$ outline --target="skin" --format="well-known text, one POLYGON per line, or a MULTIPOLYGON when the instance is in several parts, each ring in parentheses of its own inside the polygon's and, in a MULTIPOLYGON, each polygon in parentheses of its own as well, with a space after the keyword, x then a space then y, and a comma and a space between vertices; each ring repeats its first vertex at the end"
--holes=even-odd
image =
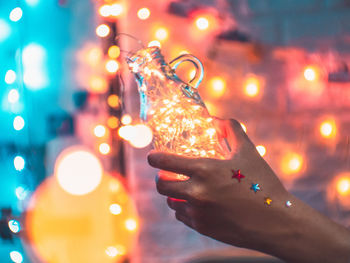
POLYGON ((168 197, 167 202, 169 207, 174 210, 177 219, 198 232, 202 234, 231 245, 257 250, 277 257, 288 262, 307 263, 319 262, 328 263, 337 263, 350 262, 350 231, 344 227, 335 223, 289 193, 284 187, 274 172, 256 150, 254 145, 242 129, 240 123, 234 120, 217 120, 219 137, 225 138, 230 147, 230 157, 225 160, 202 158, 190 158, 177 155, 153 151, 148 156, 149 165, 162 170, 157 178, 157 189, 159 193, 168 197), (236 178, 232 178, 233 171, 239 169, 245 177, 239 182, 236 178), (184 174, 190 178, 187 180, 176 180, 171 173, 184 174), (253 183, 259 183, 261 190, 255 193, 250 188, 253 183), (272 198, 272 202, 269 206, 264 202, 267 197, 272 198), (288 208, 285 204, 287 200, 292 201, 292 206, 288 208))

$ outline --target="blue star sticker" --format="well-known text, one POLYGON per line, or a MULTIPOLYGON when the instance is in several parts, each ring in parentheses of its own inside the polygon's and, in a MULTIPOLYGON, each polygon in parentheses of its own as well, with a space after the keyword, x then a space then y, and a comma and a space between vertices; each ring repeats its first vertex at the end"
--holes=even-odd
POLYGON ((252 184, 251 188, 249 188, 255 192, 255 193, 260 190, 261 190, 259 184, 252 184))

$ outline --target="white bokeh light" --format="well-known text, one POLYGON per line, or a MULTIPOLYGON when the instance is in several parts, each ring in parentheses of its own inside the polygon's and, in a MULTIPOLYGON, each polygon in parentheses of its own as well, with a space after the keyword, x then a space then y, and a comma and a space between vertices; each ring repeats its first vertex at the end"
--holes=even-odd
POLYGON ((80 146, 73 146, 63 151, 58 158, 55 165, 55 175, 61 188, 67 192, 73 195, 84 195, 89 193, 96 189, 100 183, 102 178, 103 170, 102 165, 98 158, 94 154, 84 147, 80 146))

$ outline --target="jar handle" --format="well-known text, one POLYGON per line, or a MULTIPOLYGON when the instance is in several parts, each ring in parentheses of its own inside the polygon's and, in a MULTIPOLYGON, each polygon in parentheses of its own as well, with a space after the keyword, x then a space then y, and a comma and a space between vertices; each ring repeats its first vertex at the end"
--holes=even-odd
POLYGON ((204 76, 204 69, 203 65, 200 60, 196 57, 190 54, 183 54, 185 55, 180 55, 180 56, 172 60, 169 64, 172 68, 175 71, 181 63, 186 62, 190 62, 194 65, 196 69, 196 73, 194 77, 189 82, 190 84, 194 83, 193 86, 196 90, 202 81, 204 76))

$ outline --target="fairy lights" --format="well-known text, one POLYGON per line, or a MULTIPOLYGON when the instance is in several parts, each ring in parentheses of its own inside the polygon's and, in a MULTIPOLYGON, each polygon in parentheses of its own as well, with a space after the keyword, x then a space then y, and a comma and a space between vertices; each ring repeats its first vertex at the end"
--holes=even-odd
POLYGON ((96 28, 96 32, 97 36, 102 37, 102 38, 108 36, 110 32, 110 30, 109 26, 106 25, 106 24, 102 24, 100 25, 96 28))
POLYGON ((167 29, 163 27, 159 28, 158 28, 155 33, 155 36, 158 40, 163 41, 167 39, 169 34, 168 29, 167 29))
POLYGON ((163 66, 165 63, 158 48, 150 47, 139 51, 131 57, 130 61, 136 61, 129 64, 130 70, 135 73, 140 75, 143 79, 143 83, 138 83, 141 96, 147 96, 148 105, 141 105, 141 116, 147 120, 147 125, 152 129, 155 146, 158 150, 176 153, 182 155, 194 157, 206 157, 225 158, 225 154, 218 141, 218 138, 213 124, 213 120, 204 106, 197 93, 188 86, 186 91, 181 88, 182 83, 177 83, 169 78, 170 69, 163 66), (142 62, 145 60, 149 62, 141 65, 136 64, 138 61, 142 62), (162 96, 156 95, 161 93, 162 96))
POLYGON ((138 10, 137 15, 139 19, 144 20, 148 19, 149 18, 151 13, 149 9, 147 8, 142 8, 138 10))
POLYGON ((317 68, 313 66, 307 66, 304 70, 304 78, 308 81, 312 82, 317 80, 319 76, 319 73, 317 68))
POLYGON ((196 19, 195 22, 196 26, 198 29, 203 31, 209 28, 209 20, 207 18, 203 17, 200 17, 196 19))

